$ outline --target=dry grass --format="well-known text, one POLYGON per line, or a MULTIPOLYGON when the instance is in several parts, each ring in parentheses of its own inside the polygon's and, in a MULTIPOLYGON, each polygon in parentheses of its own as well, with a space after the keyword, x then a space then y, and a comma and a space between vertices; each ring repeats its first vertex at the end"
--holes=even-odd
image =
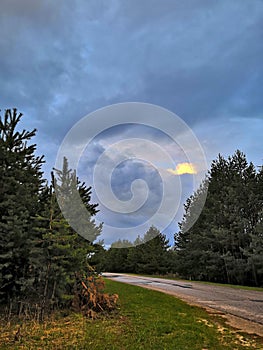
POLYGON ((109 317, 103 317, 93 320, 85 318, 81 314, 71 313, 66 316, 58 314, 43 324, 28 322, 22 324, 20 331, 16 337, 19 327, 17 323, 2 325, 0 336, 0 350, 14 350, 18 349, 35 350, 84 349, 101 350, 182 350, 186 349, 197 350, 234 350, 263 349, 262 339, 253 335, 247 335, 230 328, 219 315, 210 315, 200 308, 188 305, 172 296, 138 287, 107 280, 106 282, 107 292, 111 293, 117 293, 119 297, 118 307, 119 311, 114 313, 109 317))

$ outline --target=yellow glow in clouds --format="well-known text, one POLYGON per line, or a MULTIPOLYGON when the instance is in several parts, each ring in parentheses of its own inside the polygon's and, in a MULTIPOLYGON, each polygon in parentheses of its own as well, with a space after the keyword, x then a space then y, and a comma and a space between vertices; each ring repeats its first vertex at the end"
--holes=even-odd
POLYGON ((178 165, 177 163, 176 169, 170 169, 172 168, 167 169, 168 172, 174 175, 191 174, 196 174, 197 172, 193 164, 189 163, 179 163, 178 165))

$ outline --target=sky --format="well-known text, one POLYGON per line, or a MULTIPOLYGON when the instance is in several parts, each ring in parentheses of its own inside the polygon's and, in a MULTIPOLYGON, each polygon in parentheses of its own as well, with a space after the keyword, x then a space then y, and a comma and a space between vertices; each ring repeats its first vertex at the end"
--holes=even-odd
MULTIPOLYGON (((47 179, 55 164, 58 150, 66 136, 82 118, 89 121, 92 127, 99 126, 93 135, 85 129, 81 138, 86 146, 82 151, 78 166, 78 176, 93 187, 93 201, 100 203, 100 212, 96 220, 105 222, 102 238, 107 246, 117 238, 133 240, 154 222, 153 217, 160 209, 163 199, 177 210, 172 221, 164 217, 162 221, 168 225, 163 230, 172 243, 173 234, 178 230, 177 222, 182 218, 184 200, 193 192, 195 180, 200 181, 206 170, 200 163, 192 143, 189 144, 191 159, 187 156, 188 149, 179 145, 180 133, 172 138, 164 132, 174 127, 174 121, 169 124, 161 112, 158 127, 154 128, 147 124, 153 117, 147 106, 154 105, 178 116, 196 136, 208 165, 220 153, 227 157, 239 149, 257 166, 262 165, 263 99, 263 0, 257 0, 87 0, 0 0, 0 77, 1 81, 0 110, 15 107, 24 114, 21 127, 28 129, 37 128, 37 153, 45 155, 46 163, 44 169, 47 179), (128 102, 137 102, 144 112, 144 125, 130 119, 128 102), (117 124, 106 106, 120 103, 127 108, 122 112, 117 124), (100 113, 95 112, 102 108, 109 122, 107 131, 101 128, 100 113), (105 190, 106 183, 110 186, 110 191, 105 190)), ((72 152, 79 147, 74 143, 72 152)))

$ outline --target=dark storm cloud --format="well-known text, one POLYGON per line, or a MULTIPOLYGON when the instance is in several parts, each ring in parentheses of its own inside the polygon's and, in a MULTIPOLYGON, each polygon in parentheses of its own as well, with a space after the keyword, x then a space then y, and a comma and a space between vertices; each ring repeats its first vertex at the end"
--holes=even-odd
MULTIPOLYGON (((251 116, 258 113, 262 107, 260 100, 260 84, 263 78, 262 60, 263 56, 263 46, 259 44, 262 39, 262 32, 263 5, 261 1, 249 2, 228 1, 214 2, 215 1, 205 2, 183 2, 181 3, 173 2, 174 11, 167 11, 165 16, 154 17, 157 22, 147 21, 143 22, 143 16, 134 17, 134 21, 142 28, 139 37, 144 44, 144 55, 149 60, 142 73, 144 83, 142 90, 135 96, 140 100, 151 102, 165 106, 182 116, 190 123, 204 118, 219 117, 220 112, 228 110, 239 115, 248 116, 242 108, 245 105, 251 116), (240 103, 242 107, 238 108, 240 103)), ((154 12, 162 14, 165 6, 159 4, 154 12)), ((140 13, 148 13, 146 9, 140 13)))
MULTIPOLYGON (((250 1, 230 0, 202 0, 198 1, 160 0, 90 0, 58 1, 48 0, 0 0, 0 77, 1 81, 0 108, 16 107, 26 114, 22 124, 28 128, 38 127, 37 141, 39 153, 45 153, 47 161, 46 174, 53 167, 57 150, 66 133, 80 118, 97 109, 113 103, 132 101, 148 102, 165 107, 182 117, 197 132, 210 160, 221 150, 230 154, 236 147, 249 152, 250 159, 258 161, 262 158, 261 141, 262 137, 263 35, 263 2, 259 0, 250 1)), ((132 136, 135 130, 128 126, 104 133, 104 144, 95 141, 84 160, 90 175, 92 167, 105 148, 119 134, 123 139, 132 136)), ((157 181, 145 166, 132 163, 123 168, 121 175, 116 169, 115 187, 119 186, 125 177, 131 179, 140 174, 150 183, 157 181)), ((160 133, 137 127, 136 136, 141 137, 150 137, 162 146, 169 147, 170 141, 160 133)), ((124 184, 124 198, 128 193, 128 183, 124 184)), ((153 204, 158 202, 157 196, 151 198, 153 204)))
POLYGON ((261 1, 246 2, 234 1, 191 1, 187 2, 173 1, 107 1, 93 2, 78 1, 66 2, 5 0, 1 4, 1 75, 5 85, 2 91, 1 104, 18 106, 31 114, 33 118, 42 121, 42 131, 53 134, 54 128, 49 127, 47 121, 59 127, 62 134, 78 119, 93 110, 113 102, 125 101, 134 99, 162 105, 180 114, 189 121, 216 116, 223 107, 237 113, 247 115, 245 111, 252 107, 251 113, 256 113, 261 107, 259 89, 262 79, 262 47, 259 43, 262 36, 262 26, 263 6, 261 1))

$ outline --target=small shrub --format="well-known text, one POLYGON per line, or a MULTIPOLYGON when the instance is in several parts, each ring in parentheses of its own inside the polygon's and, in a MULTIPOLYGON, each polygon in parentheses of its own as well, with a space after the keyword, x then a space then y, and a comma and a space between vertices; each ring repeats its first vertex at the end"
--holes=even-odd
POLYGON ((118 299, 118 295, 114 294, 110 295, 110 294, 104 292, 105 288, 105 285, 102 277, 93 272, 91 272, 87 275, 76 274, 76 281, 74 295, 73 304, 73 308, 77 311, 81 311, 85 316, 93 319, 97 318, 98 314, 102 313, 104 314, 110 312, 116 308, 116 304, 118 299))

